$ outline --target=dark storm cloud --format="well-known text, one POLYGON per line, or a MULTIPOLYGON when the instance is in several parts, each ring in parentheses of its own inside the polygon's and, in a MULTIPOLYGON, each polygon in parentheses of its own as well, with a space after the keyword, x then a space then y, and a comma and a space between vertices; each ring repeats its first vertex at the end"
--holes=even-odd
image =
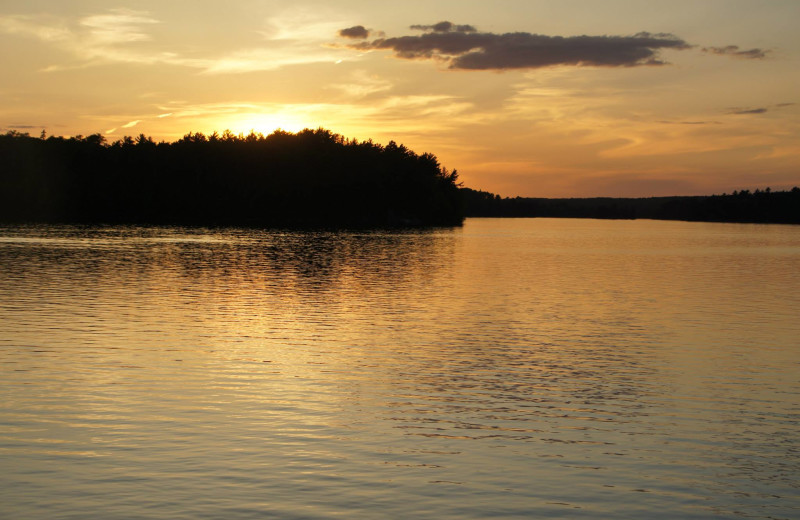
POLYGON ((340 30, 338 34, 342 37, 354 39, 366 39, 369 35, 369 31, 365 27, 361 25, 357 25, 352 27, 340 30))
POLYGON ((718 55, 725 55, 739 58, 750 59, 763 59, 769 51, 761 49, 755 48, 748 50, 739 50, 739 47, 735 45, 730 45, 723 47, 704 47, 702 51, 718 55))
POLYGON ((381 38, 349 45, 350 48, 361 50, 390 50, 398 57, 408 59, 434 59, 446 62, 451 69, 492 70, 536 68, 558 65, 583 65, 617 67, 623 66, 664 65, 658 54, 661 49, 686 49, 692 47, 676 36, 662 33, 654 34, 644 32, 629 36, 575 36, 571 37, 549 36, 522 32, 498 34, 480 32, 470 25, 455 25, 449 22, 441 22, 434 25, 415 25, 410 28, 425 30, 425 34, 392 38, 381 38))

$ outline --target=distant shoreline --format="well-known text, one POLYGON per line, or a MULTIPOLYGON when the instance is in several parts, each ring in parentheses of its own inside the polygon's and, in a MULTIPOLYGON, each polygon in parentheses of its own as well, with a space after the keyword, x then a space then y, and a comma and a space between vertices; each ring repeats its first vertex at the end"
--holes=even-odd
POLYGON ((549 199, 545 198, 502 198, 492 193, 464 188, 460 189, 465 201, 465 217, 533 218, 582 218, 605 219, 643 219, 710 222, 800 224, 800 188, 796 187, 788 191, 756 190, 752 192, 745 190, 731 194, 700 196, 679 196, 636 198, 614 198, 610 197, 549 199))

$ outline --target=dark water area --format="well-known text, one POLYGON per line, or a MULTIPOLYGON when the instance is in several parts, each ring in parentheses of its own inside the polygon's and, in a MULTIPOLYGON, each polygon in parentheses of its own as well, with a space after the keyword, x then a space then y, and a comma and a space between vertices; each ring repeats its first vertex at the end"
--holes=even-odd
POLYGON ((412 231, 289 232, 234 229, 28 226, 0 227, 0 517, 13 519, 144 518, 797 518, 800 514, 800 319, 800 228, 794 226, 673 222, 530 219, 468 219, 463 227, 412 231))

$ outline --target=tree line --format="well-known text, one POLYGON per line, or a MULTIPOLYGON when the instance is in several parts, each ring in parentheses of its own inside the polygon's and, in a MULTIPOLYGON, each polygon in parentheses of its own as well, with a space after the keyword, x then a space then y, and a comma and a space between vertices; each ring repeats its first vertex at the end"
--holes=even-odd
POLYGON ((497 194, 462 187, 466 217, 540 217, 563 218, 634 219, 680 220, 691 221, 760 223, 785 223, 800 224, 800 188, 795 187, 788 191, 773 191, 769 188, 763 189, 736 191, 730 194, 703 196, 682 196, 639 198, 569 198, 555 199, 514 197, 502 198, 497 194))
POLYGON ((266 136, 252 132, 248 135, 188 133, 176 142, 157 142, 143 134, 109 143, 102 135, 63 137, 32 136, 12 131, 0 136, 0 221, 9 222, 212 225, 217 226, 385 226, 460 225, 463 221, 463 209, 457 171, 446 170, 432 153, 419 154, 393 141, 384 146, 370 141, 348 139, 321 128, 293 133, 278 130, 266 136))
POLYGON ((418 154, 393 141, 384 146, 370 141, 357 141, 321 128, 294 133, 278 130, 266 136, 252 132, 248 135, 188 133, 175 142, 156 142, 149 136, 127 137, 109 143, 101 134, 74 137, 34 136, 13 131, 0 136, 0 223, 166 224, 226 226, 313 227, 355 227, 460 225, 465 217, 532 217, 677 220, 698 221, 776 223, 800 223, 800 187, 789 191, 745 190, 723 195, 637 198, 503 198, 492 193, 460 186, 457 172, 446 170, 432 153, 418 154))

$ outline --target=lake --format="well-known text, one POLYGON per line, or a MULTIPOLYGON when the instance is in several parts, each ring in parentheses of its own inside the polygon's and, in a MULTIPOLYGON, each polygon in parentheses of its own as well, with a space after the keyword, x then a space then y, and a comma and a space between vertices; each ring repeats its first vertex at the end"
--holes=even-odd
POLYGON ((468 219, 462 228, 413 231, 296 232, 237 229, 35 226, 0 229, 0 517, 14 519, 487 518, 799 518, 800 510, 800 226, 671 222, 532 219, 468 219))

